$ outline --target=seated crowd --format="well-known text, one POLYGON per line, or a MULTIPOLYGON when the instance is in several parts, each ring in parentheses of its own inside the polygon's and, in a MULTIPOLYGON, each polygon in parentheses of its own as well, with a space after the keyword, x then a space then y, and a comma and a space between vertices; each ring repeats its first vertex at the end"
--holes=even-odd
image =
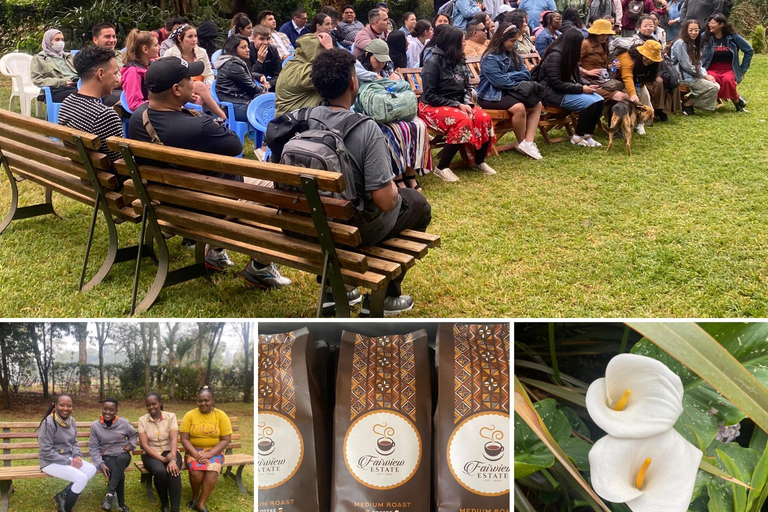
POLYGON ((182 457, 179 440, 185 452, 183 464, 187 467, 193 497, 186 507, 199 512, 208 512, 206 505, 222 471, 225 460, 225 452, 231 441, 233 430, 227 413, 216 408, 213 390, 206 385, 197 392, 197 408, 186 412, 179 426, 176 414, 164 410, 160 395, 155 392, 148 393, 145 400, 147 413, 138 419, 138 431, 126 417, 118 416, 118 399, 107 398, 102 401, 102 414, 91 424, 88 445, 91 462, 84 459, 78 444, 77 424, 73 414, 73 398, 67 394, 60 394, 50 406, 38 427, 39 459, 41 471, 70 483, 54 497, 58 512, 71 512, 89 480, 100 472, 106 480, 107 488, 101 507, 105 511, 131 512, 125 500, 125 472, 132 462, 132 452, 138 447, 142 449, 141 459, 145 469, 151 474, 164 512, 180 512, 182 485, 182 457))
MULTIPOLYGON (((44 34, 41 52, 32 60, 31 75, 36 86, 50 86, 54 101, 63 102, 59 122, 106 138, 115 135, 230 156, 242 154, 242 140, 227 128, 227 115, 216 100, 233 103, 235 121, 246 122, 249 103, 261 94, 274 93, 276 117, 307 107, 312 109, 310 118, 327 129, 345 125, 347 115, 366 114, 370 119, 353 125, 347 144, 363 213, 359 225, 365 244, 374 244, 405 229, 426 229, 432 215, 417 177, 431 172, 447 182, 459 181, 450 164, 460 150, 473 170, 489 176, 497 173, 486 161, 496 144, 498 116, 487 111, 505 111, 519 152, 535 160, 543 157, 534 139, 543 111, 576 113, 572 144, 585 147, 601 147, 594 135, 602 119, 610 121, 610 107, 618 101, 652 106, 657 121, 666 121, 673 112, 694 115, 696 109, 715 110, 719 102, 732 101, 737 111, 745 111, 746 102, 736 89, 748 70, 754 50, 732 27, 724 13, 714 12, 705 20, 667 17, 667 2, 648 0, 638 12, 629 10, 628 0, 592 0, 586 24, 575 7, 557 13, 553 0, 522 0, 517 9, 505 1, 486 5, 470 0, 455 0, 440 7, 434 20, 419 20, 413 12, 402 15, 402 28, 395 29, 385 2, 367 13, 365 24, 358 20, 353 5, 346 5, 340 14, 328 5, 311 18, 301 7, 278 29, 274 12, 260 11, 254 21, 238 12, 218 56, 210 42, 216 26, 195 28, 183 17, 170 18, 157 32, 130 31, 123 52, 116 50, 115 26, 102 22, 93 29, 93 43, 74 56, 66 51, 63 33, 53 28, 44 34), (433 164, 430 142, 435 133, 441 135, 441 150, 433 164), (131 114, 129 133, 123 134, 121 118, 131 114), (111 108, 122 93, 126 110, 111 108), (420 72, 419 84, 404 80, 420 72), (472 74, 468 61, 479 68, 479 77, 472 74)), ((277 289, 291 284, 270 261, 251 261, 240 274, 251 285, 277 289)), ((401 276, 388 290, 384 312, 393 314, 410 309, 414 300, 400 291, 401 276)), ((205 262, 220 271, 232 266, 225 249, 209 248, 205 262)), ((359 291, 349 289, 350 304, 362 301, 359 291)), ((114 162, 120 156, 101 147, 114 162)), ((670 11, 678 15, 676 2, 671 2, 670 11)), ((642 135, 646 127, 639 123, 635 130, 642 135)), ((334 306, 329 289, 326 307, 334 306)))

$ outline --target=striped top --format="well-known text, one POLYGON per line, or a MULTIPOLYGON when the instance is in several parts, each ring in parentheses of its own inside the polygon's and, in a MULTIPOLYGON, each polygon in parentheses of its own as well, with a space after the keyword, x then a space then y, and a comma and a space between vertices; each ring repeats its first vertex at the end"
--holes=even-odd
POLYGON ((121 154, 109 150, 105 142, 108 137, 113 136, 123 137, 123 132, 121 119, 115 110, 103 104, 101 99, 86 96, 79 93, 73 93, 66 97, 60 108, 58 121, 60 125, 97 135, 101 140, 101 146, 100 151, 107 155, 111 163, 121 158, 121 154))

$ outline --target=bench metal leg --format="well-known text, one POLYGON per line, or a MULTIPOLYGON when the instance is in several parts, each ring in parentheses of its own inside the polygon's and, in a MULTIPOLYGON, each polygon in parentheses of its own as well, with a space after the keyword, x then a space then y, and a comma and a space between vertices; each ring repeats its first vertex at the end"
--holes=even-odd
POLYGON ((8 512, 9 508, 9 500, 11 491, 12 481, 8 480, 3 480, 5 481, 0 481, 0 512, 8 512))
POLYGON ((22 207, 18 206, 19 195, 17 185, 17 181, 11 172, 8 163, 0 152, 0 162, 4 168, 10 183, 11 191, 11 201, 10 208, 8 213, 0 224, 0 233, 4 232, 13 220, 17 220, 52 214, 58 216, 53 208, 52 201, 52 189, 46 188, 45 199, 45 203, 22 207))
POLYGON ((384 287, 379 290, 371 292, 370 297, 370 317, 375 318, 383 318, 384 314, 384 300, 386 297, 386 292, 388 288, 384 287))
POLYGON ((240 491, 246 496, 250 496, 248 489, 244 485, 242 479, 242 473, 246 465, 239 465, 237 471, 236 475, 232 473, 232 466, 228 467, 226 473, 225 471, 224 476, 234 479, 240 491))
POLYGON ((333 266, 330 253, 326 250, 325 254, 320 286, 317 313, 318 318, 322 316, 322 306, 324 301, 326 282, 330 285, 335 304, 335 316, 339 318, 350 318, 350 311, 346 291, 341 274, 340 269, 333 266))
POLYGON ((152 505, 156 505, 157 502, 155 498, 153 489, 152 480, 152 475, 144 473, 141 476, 141 482, 145 484, 145 489, 147 494, 148 500, 152 505))

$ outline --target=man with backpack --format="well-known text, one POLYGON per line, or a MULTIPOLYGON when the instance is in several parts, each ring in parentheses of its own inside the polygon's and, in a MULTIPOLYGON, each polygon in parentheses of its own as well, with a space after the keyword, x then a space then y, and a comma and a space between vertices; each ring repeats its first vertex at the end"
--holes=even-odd
MULTIPOLYGON (((238 156, 242 151, 242 144, 238 135, 210 116, 183 107, 192 99, 193 87, 191 78, 202 74, 204 66, 202 60, 190 63, 176 57, 165 57, 154 61, 145 74, 145 83, 148 89, 149 101, 138 107, 131 117, 129 128, 130 139, 161 144, 173 147, 227 156, 238 156)), ((277 289, 292 284, 290 280, 282 276, 273 263, 267 265, 251 260, 239 275, 250 285, 267 289, 277 289)), ((223 248, 209 248, 205 257, 206 266, 215 270, 224 271, 234 265, 223 248)), ((208 174, 220 178, 242 181, 242 177, 212 172, 208 174)))
MULTIPOLYGON (((329 106, 316 107, 291 113, 292 117, 304 119, 304 132, 279 148, 269 139, 270 146, 282 163, 303 163, 308 167, 318 167, 310 162, 299 162, 303 155, 315 155, 320 147, 314 140, 326 141, 330 138, 339 139, 336 148, 346 150, 329 152, 328 158, 337 158, 332 166, 334 170, 350 175, 348 190, 353 191, 354 197, 344 197, 354 203, 359 212, 358 224, 363 246, 374 245, 407 229, 425 231, 431 220, 431 208, 423 195, 414 189, 396 187, 386 140, 374 119, 350 111, 359 90, 354 57, 345 50, 336 48, 318 54, 313 63, 311 75, 312 84, 329 106)), ((401 285, 405 272, 389 283, 384 304, 384 313, 391 316, 413 308, 413 298, 402 294, 401 285)), ((332 295, 327 288, 324 309, 334 305, 332 295)), ((348 298, 351 304, 360 297, 358 290, 349 290, 348 298)), ((369 306, 364 302, 362 313, 370 313, 369 306)))

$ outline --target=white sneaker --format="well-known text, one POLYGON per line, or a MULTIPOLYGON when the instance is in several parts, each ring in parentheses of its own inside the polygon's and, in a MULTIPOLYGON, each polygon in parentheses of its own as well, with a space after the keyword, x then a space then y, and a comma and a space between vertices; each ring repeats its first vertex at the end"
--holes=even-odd
POLYGON ((452 170, 448 167, 441 169, 436 167, 433 171, 433 173, 442 179, 447 182, 459 182, 459 177, 454 174, 452 170))
POLYGON ((603 145, 602 144, 594 139, 591 134, 585 134, 584 139, 586 140, 590 147, 600 147, 603 145))
POLYGON ((470 167, 474 170, 481 172, 486 175, 494 175, 498 173, 486 163, 484 162, 480 164, 474 164, 470 167))
POLYGON ((645 132, 644 124, 641 123, 636 125, 635 130, 638 135, 646 135, 646 130, 645 132))
POLYGON ((532 158, 538 160, 542 159, 542 156, 539 151, 536 144, 531 141, 527 141, 523 141, 518 143, 516 148, 519 152, 532 158))

